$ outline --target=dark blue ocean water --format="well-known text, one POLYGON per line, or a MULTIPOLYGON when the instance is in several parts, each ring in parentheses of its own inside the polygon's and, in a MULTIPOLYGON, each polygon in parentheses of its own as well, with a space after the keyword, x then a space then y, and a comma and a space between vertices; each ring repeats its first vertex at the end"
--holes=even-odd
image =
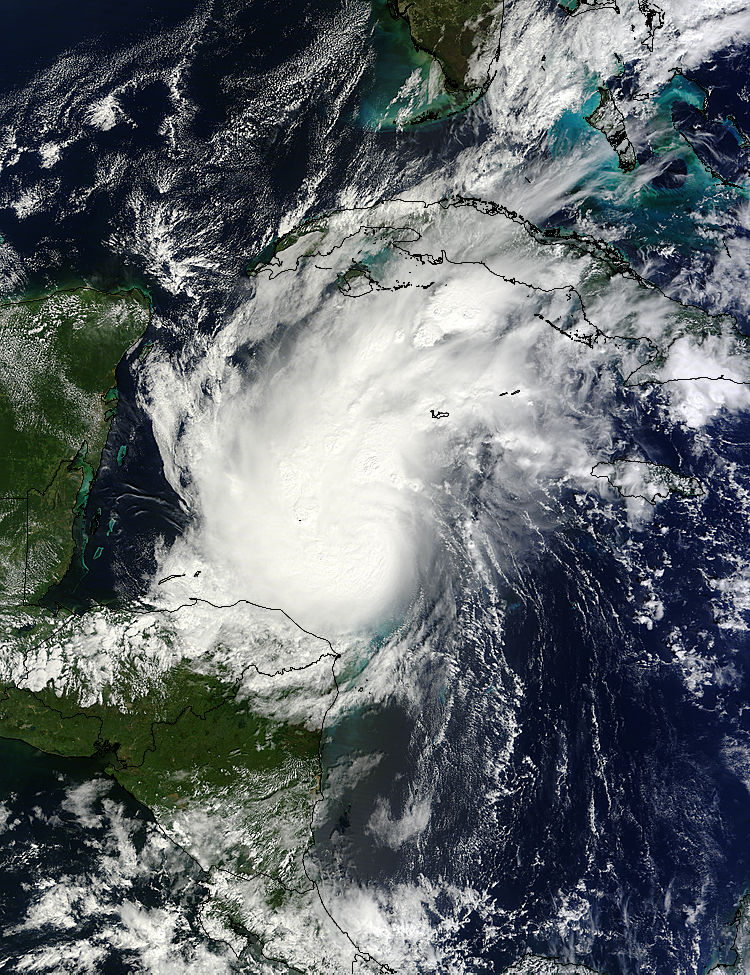
MULTIPOLYGON (((669 294, 713 310, 716 296, 710 282, 717 259, 722 258, 735 239, 742 246, 748 234, 743 215, 747 194, 742 185, 750 170, 750 149, 745 130, 748 124, 747 48, 732 45, 718 52, 711 61, 685 73, 676 72, 647 97, 647 118, 644 124, 631 128, 639 167, 630 177, 622 175, 612 154, 607 172, 595 174, 607 184, 604 192, 596 191, 549 217, 548 225, 575 228, 592 222, 600 227, 634 267, 669 294), (686 280, 694 285, 686 295, 686 280)), ((550 152, 557 154, 567 138, 591 137, 584 117, 597 105, 596 94, 572 119, 561 120, 551 134, 550 152)), ((633 97, 643 98, 631 65, 625 65, 621 75, 608 80, 613 94, 625 104, 633 97)), ((741 304, 723 309, 746 315, 746 308, 741 304)), ((725 305, 732 295, 722 294, 725 305)))
MULTIPOLYGON (((152 296, 153 324, 144 339, 176 351, 196 327, 211 330, 222 313, 247 296, 246 263, 276 232, 281 217, 298 203, 307 181, 322 175, 312 206, 317 212, 331 208, 347 172, 374 173, 394 193, 424 166, 461 146, 461 121, 408 133, 366 131, 354 121, 357 95, 338 105, 342 80, 368 53, 370 23, 354 38, 335 75, 325 68, 309 78, 302 71, 305 49, 343 5, 335 0, 243 3, 217 2, 210 6, 178 0, 117 5, 88 2, 75 6, 44 0, 32 7, 16 2, 4 9, 5 38, 0 59, 0 118, 12 131, 20 152, 0 176, 0 287, 8 297, 87 282, 104 290, 137 286, 152 296), (192 298, 162 284, 163 267, 149 250, 150 227, 139 222, 136 203, 150 215, 167 197, 179 259, 200 270, 191 280, 192 298), (127 121, 105 131, 87 122, 88 106, 114 92, 127 121), (44 205, 21 216, 11 204, 25 187, 42 186, 44 205), (274 103, 275 74, 292 65, 287 97, 294 107, 274 103), (43 141, 62 144, 61 157, 50 170, 42 169, 38 150, 43 141), (177 118, 178 132, 172 144, 164 137, 164 127, 177 118), (219 161, 214 143, 237 141, 219 161), (169 87, 178 69, 180 104, 169 87), (196 322, 196 291, 204 317, 196 322), (69 76, 57 74, 61 62, 69 76)), ((104 937, 120 903, 129 899, 146 910, 174 904, 194 925, 202 902, 194 862, 173 849, 168 864, 131 886, 110 881, 101 851, 108 841, 115 857, 119 835, 97 799, 92 807, 104 818, 96 828, 62 808, 70 791, 93 781, 121 808, 139 858, 147 846, 148 812, 103 775, 101 764, 90 760, 58 760, 16 742, 0 742, 0 802, 6 802, 12 829, 0 835, 0 926, 9 933, 0 961, 3 971, 14 971, 25 955, 104 937), (41 879, 98 890, 110 883, 109 904, 71 929, 21 924, 36 900, 41 879)), ((107 602, 141 595, 157 538, 170 541, 185 527, 187 516, 165 478, 149 420, 137 406, 135 380, 130 367, 142 345, 118 366, 119 407, 86 512, 85 572, 79 559, 46 600, 82 610, 94 600, 107 602)), ((98 969, 108 975, 136 970, 139 962, 128 950, 109 945, 98 969)))
MULTIPOLYGON (((439 781, 427 845, 409 856, 383 847, 374 857, 367 823, 379 797, 398 809, 407 802, 409 778, 433 733, 451 684, 437 673, 419 720, 398 708, 369 712, 335 728, 326 746, 330 757, 371 744, 387 756, 317 831, 321 847, 344 836, 354 869, 366 880, 412 880, 419 874, 488 890, 495 904, 492 938, 486 912, 468 912, 454 936, 464 954, 487 968, 507 964, 526 948, 584 961, 616 975, 644 972, 672 975, 691 953, 688 915, 701 905, 700 966, 727 948, 733 907, 748 882, 748 791, 722 757, 746 735, 745 634, 720 627, 711 612, 712 581, 735 570, 734 553, 748 550, 748 519, 723 487, 725 471, 709 452, 700 463, 678 433, 661 431, 658 411, 644 403, 629 434, 651 459, 703 477, 713 490, 704 506, 667 501, 651 526, 636 536, 589 511, 601 535, 595 543, 571 499, 559 498, 565 526, 549 539, 549 550, 512 581, 503 656, 526 689, 517 716, 520 731, 501 794, 491 808, 475 801, 495 773, 490 756, 504 744, 498 723, 478 723, 472 696, 456 701, 445 738, 432 758, 439 781), (676 634, 735 675, 697 697, 687 691, 676 658, 676 634), (657 568, 665 615, 649 629, 633 620, 641 584, 657 568), (552 922, 577 890, 587 906, 576 942, 563 942, 552 922), (481 847, 462 849, 461 838, 479 835, 481 847), (616 556, 631 541, 634 549, 628 566, 616 556)), ((2 272, 10 290, 41 290, 84 279, 104 288, 139 285, 153 297, 155 316, 150 338, 176 349, 195 328, 212 329, 221 314, 246 296, 245 263, 274 233, 283 214, 299 203, 308 179, 322 175, 311 208, 330 209, 342 182, 393 194, 415 177, 445 162, 477 134, 470 116, 402 133, 365 131, 354 122, 358 91, 337 104, 344 77, 300 76, 294 111, 274 111, 273 71, 292 63, 340 5, 333 0, 215 4, 195 33, 180 91, 191 106, 170 149, 165 147, 164 126, 176 114, 166 80, 183 55, 161 41, 200 11, 198 4, 164 3, 5 6, 6 41, 0 61, 0 121, 14 125, 28 150, 0 177, 9 196, 19 186, 45 180, 45 206, 22 220, 8 203, 0 204, 0 233, 13 253, 2 272), (81 121, 61 108, 46 116, 55 86, 31 88, 27 104, 18 93, 69 49, 82 72, 72 94, 89 85, 92 98, 138 77, 117 96, 131 124, 85 129, 50 171, 39 171, 40 118, 47 138, 62 141, 81 121), (134 190, 147 210, 169 200, 182 260, 207 257, 190 280, 205 316, 197 321, 194 300, 166 286, 143 239, 146 225, 134 216, 134 190), (116 177, 100 179, 117 161, 116 177)), ((125 361, 117 372, 121 403, 89 506, 88 575, 73 572, 54 596, 69 603, 137 596, 152 565, 153 540, 177 536, 188 517, 164 478, 150 423, 137 406, 134 380, 125 361)), ((103 778, 96 762, 61 762, 14 743, 2 743, 0 798, 11 809, 12 834, 0 834, 0 924, 9 928, 22 922, 42 868, 50 877, 73 876, 85 884, 102 871, 100 849, 111 823, 89 828, 61 806, 73 788, 103 778)), ((696 83, 712 88, 706 116, 685 103, 677 120, 720 160, 726 180, 745 165, 744 149, 727 142, 726 117, 747 132, 746 55, 731 50, 694 74, 696 83)), ((175 854, 167 866, 128 895, 147 908, 176 902, 194 919, 171 875, 193 878, 194 863, 175 854)), ((744 481, 750 426, 739 420, 713 432, 744 481)), ((12 957, 72 937, 30 929, 12 934, 1 960, 13 971, 12 957)), ((657 185, 658 204, 680 221, 680 244, 689 244, 696 223, 675 206, 682 172, 675 162, 674 185, 657 185)), ((122 807, 141 851, 147 843, 148 813, 110 782, 106 795, 122 807)), ((460 666, 489 697, 484 665, 496 649, 463 647, 460 666)), ((634 209, 624 217, 622 247, 637 261, 645 257, 635 244, 649 216, 634 209)), ((101 971, 131 971, 133 959, 113 950, 101 971)), ((370 55, 366 30, 351 43, 351 64, 370 55)), ((660 268, 665 285, 676 278, 685 249, 660 268)), ((710 270, 716 243, 701 241, 701 259, 710 270)), ((92 937, 106 922, 95 916, 80 936, 92 937)), ((725 219, 732 225, 734 197, 727 193, 725 219)), ((676 229, 670 223, 653 251, 676 229)))
MULTIPOLYGON (((720 458, 709 453, 697 461, 684 433, 663 431, 656 403, 639 403, 640 423, 628 435, 649 459, 704 479, 711 495, 703 505, 673 499, 660 506, 652 523, 636 532, 570 500, 561 499, 565 527, 548 537, 546 553, 519 573, 507 595, 508 610, 502 643, 489 632, 480 642, 469 628, 456 673, 446 678, 437 641, 434 672, 424 674, 425 696, 419 709, 399 707, 350 715, 328 738, 326 755, 333 766, 348 753, 386 755, 354 789, 346 792, 316 832, 325 867, 333 876, 345 863, 363 883, 418 883, 425 875, 434 885, 482 890, 493 905, 468 909, 449 943, 479 970, 499 971, 529 949, 624 975, 702 971, 718 959, 732 959, 730 922, 750 877, 750 853, 746 840, 750 814, 747 767, 748 632, 720 625, 728 619, 713 584, 743 568, 736 556, 750 543, 747 513, 726 484, 728 465, 737 464, 739 486, 750 486, 745 460, 750 434, 750 420, 720 423, 711 431, 721 444, 720 458), (415 780, 435 784, 429 827, 418 846, 393 850, 373 839, 372 816, 384 801, 396 820, 410 808, 415 780), (525 689, 516 715, 519 729, 509 764, 502 758, 503 668, 507 662, 525 689), (708 659, 710 673, 701 692, 688 690, 681 647, 708 659), (638 619, 655 593, 664 606, 648 626, 638 619), (555 922, 567 914, 580 917, 572 931, 555 922), (451 700, 450 718, 444 730, 446 696, 451 700), (487 670, 494 660, 497 677, 495 686, 487 670), (497 700, 496 722, 487 700, 497 700), (467 836, 481 838, 467 849, 467 836)), ((434 909, 451 913, 449 894, 434 909)))
MULTIPOLYGON (((137 937, 127 947, 113 944, 107 932, 119 928, 119 910, 132 905, 146 912, 163 908, 165 902, 178 906, 187 923, 180 937, 187 971, 190 943, 205 943, 198 916, 208 897, 200 867, 178 849, 162 842, 150 813, 104 773, 105 758, 68 760, 47 755, 20 742, 4 740, 0 765, 1 855, 0 911, 4 935, 0 949, 0 970, 16 972, 18 964, 36 957, 43 971, 87 971, 87 956, 92 947, 99 955, 94 969, 112 975, 140 971, 137 937), (45 892, 59 899, 47 914, 49 923, 23 923, 45 892), (53 955, 46 964, 42 959, 51 948, 53 955), (62 951, 55 963, 54 949, 62 951)), ((216 944, 217 966, 225 952, 216 944)))
POLYGON ((113 49, 123 40, 149 36, 155 29, 177 23, 184 15, 187 5, 179 0, 134 0, 126 5, 105 5, 92 0, 81 0, 74 8, 60 0, 40 0, 31 11, 23 0, 8 0, 3 5, 3 15, 7 30, 0 73, 0 85, 4 91, 23 86, 37 73, 53 65, 63 51, 82 45, 98 45, 102 50, 113 49))

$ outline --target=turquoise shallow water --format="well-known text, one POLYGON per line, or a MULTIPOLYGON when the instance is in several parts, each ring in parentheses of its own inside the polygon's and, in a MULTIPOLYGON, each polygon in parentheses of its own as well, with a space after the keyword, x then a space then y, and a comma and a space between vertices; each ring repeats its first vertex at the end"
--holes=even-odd
POLYGON ((443 86, 441 70, 429 55, 415 48, 405 21, 391 16, 383 0, 373 2, 371 60, 362 86, 363 98, 356 111, 357 122, 365 128, 377 130, 412 124, 418 120, 423 124, 446 117, 464 108, 471 101, 470 96, 450 94, 443 86))
MULTIPOLYGON (((749 197, 747 180, 735 185, 717 176, 678 129, 675 119, 686 108, 702 111, 706 101, 706 90, 677 71, 646 105, 644 122, 628 130, 638 155, 638 167, 629 174, 620 170, 616 153, 605 146, 605 136, 585 122, 598 103, 597 82, 592 78, 590 95, 577 111, 566 111, 548 133, 548 150, 554 159, 579 158, 580 178, 571 190, 569 211, 552 214, 548 225, 578 227, 603 234, 619 246, 640 271, 648 267, 648 275, 664 274, 666 281, 673 273, 705 258, 712 259, 724 246, 724 239, 738 207, 749 197)), ((725 120, 727 131, 733 130, 731 120, 725 120)))
MULTIPOLYGON (((672 524, 667 616, 652 631, 635 630, 629 658, 613 621, 630 619, 623 597, 627 584, 590 535, 557 538, 556 560, 528 572, 508 607, 507 653, 529 688, 510 788, 490 810, 484 798, 499 769, 475 756, 498 753, 504 745, 500 686, 492 643, 467 640, 457 648, 456 668, 469 690, 461 698, 436 658, 413 709, 395 699, 382 708, 368 703, 367 672, 361 674, 361 704, 330 727, 324 742, 326 763, 332 766, 358 753, 383 757, 318 828, 324 864, 335 873, 339 843, 363 873, 392 887, 394 878, 409 881, 422 872, 480 889, 494 885, 500 908, 489 926, 478 912, 462 918, 460 935, 473 965, 498 970, 528 947, 530 924, 537 950, 564 953, 570 948, 540 928, 557 909, 547 901, 558 888, 578 889, 579 865, 595 849, 587 881, 599 929, 578 955, 612 973, 632 973, 629 952, 651 952, 665 974, 677 970, 685 931, 680 903, 690 906, 702 889, 701 865, 716 869, 716 850, 726 854, 706 920, 705 943, 713 946, 747 875, 746 794, 721 764, 717 749, 733 733, 732 708, 743 708, 747 688, 738 685, 736 700, 700 713, 670 677, 667 642, 672 624, 690 626, 694 634, 714 633, 702 567, 747 546, 746 526, 729 500, 688 532, 677 508, 666 510, 672 524), (373 811, 386 810, 395 819, 410 810, 417 763, 431 762, 438 786, 430 835, 410 858, 386 845, 377 857, 369 825, 373 811), (552 805, 561 740, 571 741, 571 806, 552 805), (590 761, 595 730, 619 799, 613 810, 590 761), (602 615, 579 613, 582 577, 601 585, 602 615), (457 707, 442 739, 436 732, 452 699, 457 707), (481 849, 469 845, 481 824, 488 824, 481 849), (675 892, 673 914, 665 914, 663 891, 675 892), (598 833, 587 833, 590 807, 596 809, 598 833), (600 733, 589 716, 594 702, 602 717, 600 733), (661 662, 644 676, 640 663, 647 658, 661 662), (487 932, 498 930, 496 947, 487 945, 487 932), (728 534, 712 543, 717 526, 728 534)), ((677 102, 700 108, 703 95, 679 77, 656 96, 640 168, 623 175, 603 136, 584 122, 596 103, 595 88, 579 110, 564 117, 549 136, 553 153, 565 160, 576 151, 597 161, 581 170, 575 205, 596 232, 618 234, 625 248, 675 246, 675 267, 696 249, 721 246, 709 222, 720 223, 742 194, 714 179, 673 127, 671 113, 677 102), (673 164, 671 182, 640 177, 660 171, 662 160, 673 164)), ((87 828, 63 803, 77 787, 102 784, 102 796, 120 810, 140 859, 147 844, 149 813, 103 776, 99 762, 58 760, 13 742, 0 742, 0 796, 10 808, 0 891, 6 924, 23 921, 39 878, 69 876, 82 885, 100 877, 102 844, 115 841, 100 799, 92 805, 102 825, 87 828)), ((318 89, 310 107, 281 132, 254 116, 259 132, 217 163, 188 148, 181 160, 183 185, 169 192, 175 215, 188 224, 182 240, 199 240, 201 260, 221 244, 233 252, 226 279, 213 278, 199 295, 212 327, 218 318, 211 303, 271 227, 307 174, 307 118, 331 120, 318 89), (266 153, 257 169, 243 168, 251 152, 266 153), (217 238, 199 235, 216 224, 217 238), (219 209, 229 194, 235 208, 219 209)), ((157 484, 142 485, 143 471, 156 471, 158 453, 126 435, 145 426, 126 385, 108 457, 112 473, 106 490, 117 496, 117 507, 103 502, 100 533, 113 536, 91 568, 112 563, 126 580, 140 552, 149 550, 168 518, 178 518, 157 484)), ((406 113, 451 109, 438 92, 430 102, 428 60, 413 49, 403 23, 375 21, 364 95, 351 143, 337 145, 332 194, 349 185, 347 160, 406 113), (411 76, 413 91, 393 100, 411 76)), ((107 198, 101 194, 70 231, 71 240, 109 240, 111 214, 128 213, 129 192, 140 178, 144 152, 133 131, 125 127, 99 139, 136 160, 107 198)), ((115 885, 112 903, 126 896, 147 907, 185 903, 180 878, 190 877, 190 864, 178 858, 126 893, 115 885)), ((94 936, 102 916, 93 914, 70 935, 49 929, 17 933, 10 948, 17 956, 56 941, 94 936)), ((97 156, 85 144, 60 162, 62 203, 94 179, 83 163, 97 156)), ((23 225, 29 241, 58 233, 63 205, 23 225)), ((310 27, 295 11, 271 55, 283 62, 290 32, 308 44, 310 27)), ((217 84, 223 67, 212 34, 203 61, 205 86, 217 84)), ((222 109, 208 96, 199 147, 209 142, 222 109)), ((639 442, 659 458, 657 420, 646 418, 639 442)), ((258 70, 258 55, 238 50, 234 78, 258 70)), ((649 560, 664 567, 664 539, 657 533, 645 542, 649 560)), ((105 974, 137 971, 132 958, 107 959, 105 974)), ((746 469, 748 432, 743 430, 736 458, 740 473, 746 469)), ((477 599, 477 634, 484 639, 482 601, 477 599)), ((689 459, 690 446, 677 442, 675 453, 689 459)), ((236 101, 246 109, 250 82, 236 101)), ((149 104, 140 117, 160 118, 149 104)), ((405 142, 418 146, 419 126, 405 142)), ((59 247, 74 262, 82 253, 59 247)), ((200 102, 193 74, 189 94, 200 102)), ((27 152, 17 169, 32 165, 27 152)), ((171 296, 161 295, 166 315, 171 296)), ((269 49, 258 30, 259 48, 269 49)))

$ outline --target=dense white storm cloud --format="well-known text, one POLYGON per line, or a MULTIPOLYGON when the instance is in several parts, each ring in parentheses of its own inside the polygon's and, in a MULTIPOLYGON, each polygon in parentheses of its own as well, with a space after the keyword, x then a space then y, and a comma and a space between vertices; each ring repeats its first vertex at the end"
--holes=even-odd
MULTIPOLYGON (((396 203, 376 210, 346 212, 331 218, 325 229, 304 234, 256 278, 257 292, 210 341, 196 368, 153 359, 147 392, 168 473, 193 515, 192 529, 162 560, 163 575, 200 569, 199 593, 217 602, 243 598, 284 609, 304 626, 330 636, 383 627, 404 618, 411 605, 439 590, 443 570, 474 562, 484 541, 483 520, 522 511, 524 521, 533 515, 533 499, 566 486, 593 488, 591 467, 608 453, 618 373, 633 373, 635 382, 674 378, 691 359, 685 350, 703 340, 702 366, 741 377, 731 334, 720 339, 679 338, 691 313, 631 279, 600 277, 596 260, 568 248, 540 244, 516 218, 467 206, 429 207, 396 203), (653 358, 661 339, 674 343, 679 363, 653 358)), ((519 524, 513 544, 524 544, 519 524)))

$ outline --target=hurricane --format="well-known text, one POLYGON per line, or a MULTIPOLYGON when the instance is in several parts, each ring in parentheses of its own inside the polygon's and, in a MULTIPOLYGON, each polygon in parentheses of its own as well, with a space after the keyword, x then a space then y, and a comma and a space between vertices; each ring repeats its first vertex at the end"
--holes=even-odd
POLYGON ((747 314, 748 136, 746 80, 750 17, 742 3, 532 2, 426 4, 296 3, 157 3, 133 26, 101 10, 81 37, 58 24, 33 62, 0 71, 1 403, 8 461, 0 504, 0 739, 9 756, 0 827, 7 843, 3 964, 14 972, 254 972, 559 975, 728 975, 749 965, 746 830, 750 773, 747 690, 750 357, 747 314))

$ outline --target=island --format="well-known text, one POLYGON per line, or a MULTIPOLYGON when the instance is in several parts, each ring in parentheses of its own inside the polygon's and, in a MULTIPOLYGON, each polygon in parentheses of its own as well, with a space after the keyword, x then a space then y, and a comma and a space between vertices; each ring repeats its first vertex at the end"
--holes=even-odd
POLYGON ((609 462, 600 462, 593 467, 591 472, 594 477, 603 478, 624 498, 640 498, 652 505, 667 499, 671 494, 684 498, 701 498, 707 491, 699 478, 680 474, 665 465, 629 458, 619 458, 609 462))
POLYGON ((624 117, 609 89, 601 86, 598 90, 600 99, 599 104, 592 114, 586 117, 586 122, 605 136, 610 145, 617 153, 620 167, 624 172, 630 172, 635 169, 637 162, 635 150, 627 134, 624 117))

